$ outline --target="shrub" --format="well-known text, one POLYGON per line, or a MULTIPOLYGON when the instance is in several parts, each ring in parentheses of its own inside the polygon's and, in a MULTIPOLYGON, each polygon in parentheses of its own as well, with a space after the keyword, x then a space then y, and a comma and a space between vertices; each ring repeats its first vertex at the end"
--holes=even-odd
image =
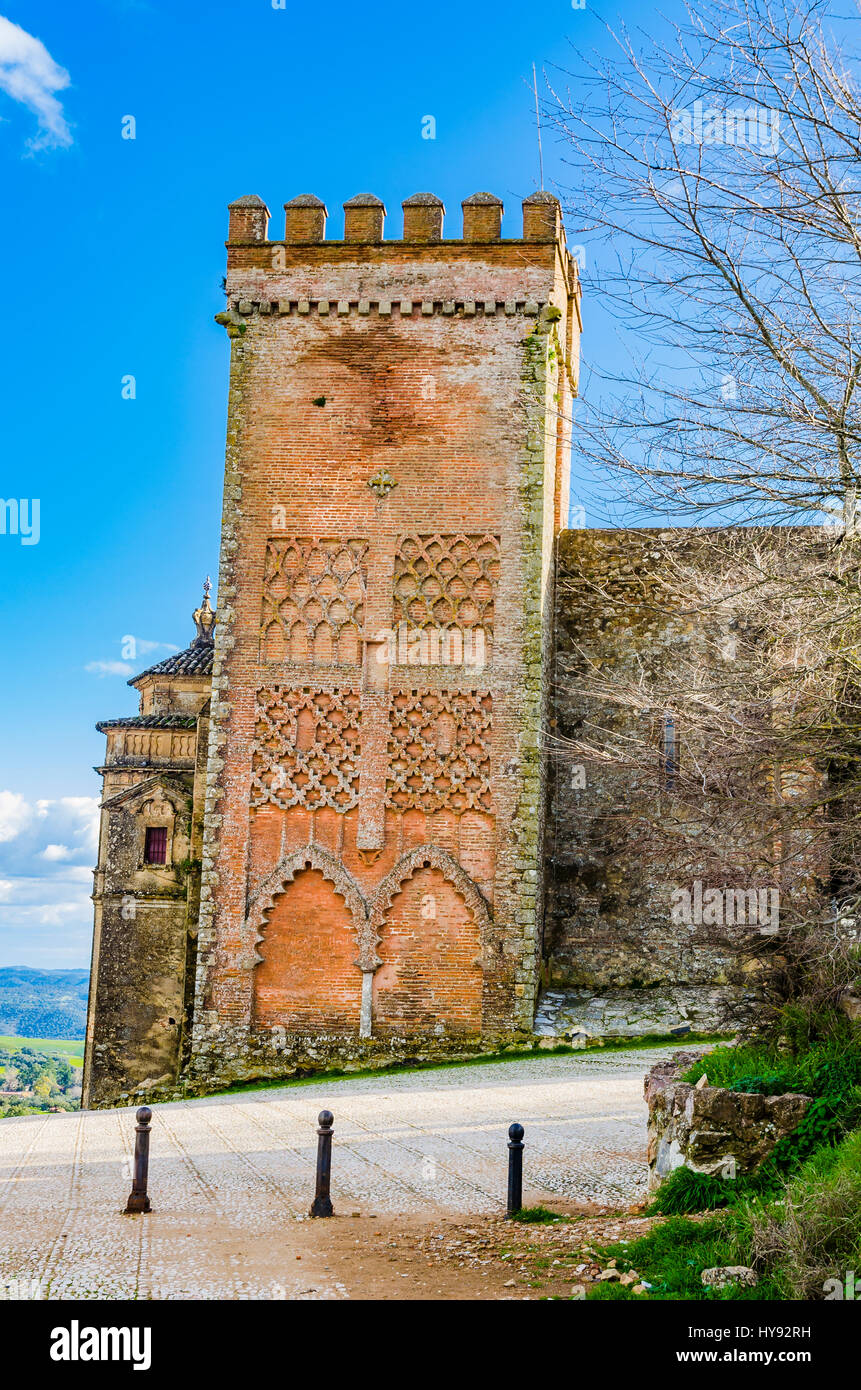
MULTIPOLYGON (((735 1284, 720 1291, 702 1286, 701 1273, 704 1268, 745 1262, 746 1247, 740 1241, 736 1226, 725 1213, 699 1221, 678 1217, 672 1218, 655 1227, 649 1234, 629 1244, 610 1247, 606 1254, 616 1256, 620 1265, 635 1269, 649 1288, 649 1297, 669 1301, 763 1299, 775 1297, 775 1289, 766 1276, 752 1289, 735 1284)), ((589 1300, 615 1300, 635 1297, 629 1289, 615 1285, 599 1284, 588 1295, 589 1300)))
POLYGON ((649 1212, 672 1216, 681 1216, 726 1208, 753 1196, 779 1193, 783 1184, 774 1168, 763 1165, 755 1174, 731 1180, 695 1172, 685 1167, 676 1168, 662 1184, 649 1207, 649 1212))
POLYGON ((814 1046, 798 1055, 783 1051, 775 1044, 754 1044, 717 1047, 693 1064, 684 1075, 684 1081, 695 1082, 706 1074, 709 1084, 733 1090, 771 1095, 799 1092, 814 1096, 830 1096, 847 1095, 855 1086, 861 1086, 861 1046, 856 1042, 831 1040, 814 1046))
POLYGON ((683 1167, 676 1170, 663 1182, 651 1204, 650 1211, 672 1216, 733 1207, 752 1199, 776 1199, 788 1178, 815 1152, 839 1145, 848 1131, 861 1124, 861 1047, 829 1043, 813 1048, 807 1055, 795 1057, 782 1054, 777 1048, 760 1045, 717 1048, 693 1065, 683 1077, 693 1083, 705 1074, 710 1084, 733 1090, 775 1095, 795 1091, 813 1096, 813 1101, 797 1129, 777 1143, 773 1151, 754 1173, 731 1180, 697 1173, 683 1167))
POLYGON ((836 1148, 818 1150, 788 1183, 783 1201, 759 1207, 753 1206, 739 1215, 739 1235, 750 1250, 750 1262, 776 1285, 779 1297, 806 1300, 823 1298, 825 1281, 835 1278, 842 1283, 847 1270, 861 1270, 861 1129, 847 1136, 836 1148))

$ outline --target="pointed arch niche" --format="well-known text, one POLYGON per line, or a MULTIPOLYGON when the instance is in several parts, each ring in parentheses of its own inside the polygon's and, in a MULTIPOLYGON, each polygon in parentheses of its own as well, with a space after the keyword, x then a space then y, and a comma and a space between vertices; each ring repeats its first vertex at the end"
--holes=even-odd
POLYGON ((399 862, 379 887, 372 906, 371 920, 377 936, 377 953, 380 964, 373 977, 373 1032, 375 1037, 407 1033, 453 1037, 475 1035, 481 1031, 483 976, 481 938, 490 921, 487 905, 475 885, 447 852, 428 845, 414 849, 399 862))
POLYGON ((257 961, 253 973, 253 1027, 258 1028, 283 1028, 289 1032, 359 1036, 363 993, 363 975, 357 960, 360 928, 366 919, 365 903, 355 883, 333 856, 314 846, 285 859, 264 883, 251 906, 249 921, 255 932, 257 961))

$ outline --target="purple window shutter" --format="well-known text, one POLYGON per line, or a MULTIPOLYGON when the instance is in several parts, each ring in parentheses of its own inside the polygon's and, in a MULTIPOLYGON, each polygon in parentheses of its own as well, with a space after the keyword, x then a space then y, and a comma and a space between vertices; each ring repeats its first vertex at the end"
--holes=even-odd
POLYGON ((146 831, 145 844, 145 862, 149 864, 165 864, 167 848, 167 827, 148 827, 146 831))

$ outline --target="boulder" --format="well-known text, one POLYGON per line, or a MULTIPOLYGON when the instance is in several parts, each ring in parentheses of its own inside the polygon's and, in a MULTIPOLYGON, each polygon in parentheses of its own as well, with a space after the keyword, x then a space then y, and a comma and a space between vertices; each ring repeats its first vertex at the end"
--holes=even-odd
POLYGON ((840 1001, 840 1007, 846 1014, 852 1022, 857 1022, 861 1021, 861 995, 854 988, 845 992, 840 1001))
POLYGON ((648 1110, 648 1160, 650 1171, 650 1187, 654 1189, 672 1170, 683 1165, 695 1172, 732 1179, 741 1174, 754 1172, 780 1140, 798 1128, 811 1102, 811 1097, 796 1093, 773 1096, 731 1091, 724 1088, 682 1082, 679 1078, 697 1058, 693 1053, 676 1053, 670 1061, 659 1063, 647 1076, 644 1089, 648 1110))
POLYGON ((701 1280, 704 1286, 716 1288, 723 1288, 732 1283, 736 1283, 749 1287, 756 1284, 757 1278, 754 1272, 750 1267, 742 1266, 711 1267, 702 1271, 701 1280))

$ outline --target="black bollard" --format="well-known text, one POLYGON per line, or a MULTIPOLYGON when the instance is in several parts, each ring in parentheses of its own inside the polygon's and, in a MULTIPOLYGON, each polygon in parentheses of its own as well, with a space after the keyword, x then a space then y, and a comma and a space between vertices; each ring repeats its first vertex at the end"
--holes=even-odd
POLYGON ((330 1217, 334 1214, 330 1196, 331 1162, 333 1113, 324 1109, 318 1116, 318 1139, 315 1199, 310 1210, 311 1217, 330 1217))
POLYGON ((147 1193, 148 1177, 150 1127, 152 1112, 148 1106, 142 1106, 136 1112, 135 1148, 132 1189, 125 1209, 125 1213, 147 1213, 151 1211, 151 1203, 147 1193))
POLYGON ((522 1207, 522 1193, 523 1145, 524 1127, 518 1123, 513 1123, 509 1129, 509 1141, 508 1146, 509 1154, 507 1207, 506 1216, 511 1217, 520 1211, 522 1207))

